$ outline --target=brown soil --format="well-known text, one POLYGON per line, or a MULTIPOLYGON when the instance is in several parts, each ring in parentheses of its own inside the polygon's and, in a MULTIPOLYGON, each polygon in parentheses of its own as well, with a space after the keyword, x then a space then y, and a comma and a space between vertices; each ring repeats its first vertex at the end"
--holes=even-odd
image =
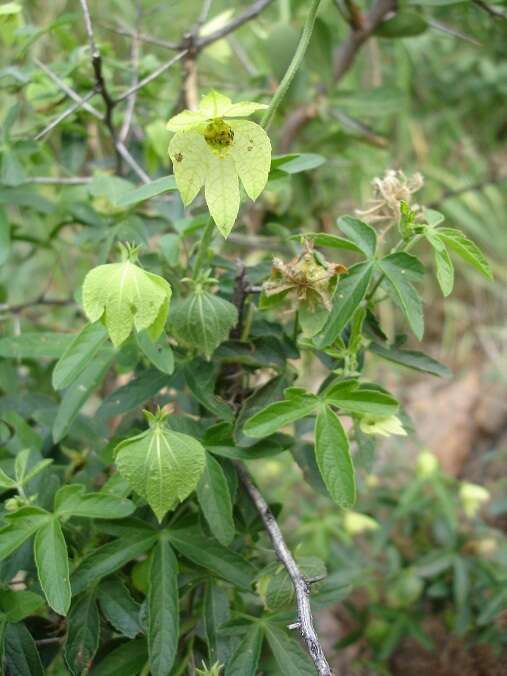
POLYGON ((435 620, 431 620, 431 627, 425 627, 434 642, 434 649, 428 652, 412 639, 408 639, 403 642, 391 660, 391 668, 394 676, 507 676, 507 650, 497 656, 489 645, 483 645, 467 646, 460 638, 447 633, 444 627, 435 620))

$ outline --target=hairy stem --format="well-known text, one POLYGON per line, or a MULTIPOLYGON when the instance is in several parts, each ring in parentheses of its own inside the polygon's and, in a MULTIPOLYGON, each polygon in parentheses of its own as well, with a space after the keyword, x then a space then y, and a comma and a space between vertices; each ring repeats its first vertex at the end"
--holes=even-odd
POLYGON ((308 16, 307 16, 299 42, 291 62, 274 95, 271 102, 262 119, 261 124, 265 129, 268 129, 281 102, 285 96, 294 77, 302 63, 311 38, 317 13, 321 0, 313 0, 308 16))

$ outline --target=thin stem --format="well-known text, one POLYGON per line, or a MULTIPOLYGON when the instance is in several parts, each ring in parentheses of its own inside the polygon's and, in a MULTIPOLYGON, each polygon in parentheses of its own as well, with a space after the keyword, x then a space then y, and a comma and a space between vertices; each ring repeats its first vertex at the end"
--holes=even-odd
POLYGON ((293 79, 302 63, 311 38, 317 13, 321 0, 313 0, 308 16, 307 16, 299 42, 291 62, 274 95, 271 102, 262 119, 261 124, 265 129, 268 129, 280 104, 285 96, 293 79))
POLYGON ((266 501, 255 485, 249 473, 243 464, 235 461, 235 466, 242 484, 249 495, 262 520, 270 538, 277 556, 285 568, 292 581, 295 591, 298 614, 298 621, 295 625, 299 630, 319 676, 332 676, 333 673, 326 658, 313 624, 313 618, 310 603, 310 584, 304 577, 287 545, 277 522, 266 501))
POLYGON ((193 279, 197 278, 205 262, 208 254, 208 249, 212 239, 214 231, 214 223, 212 218, 210 217, 201 237, 198 247, 193 269, 193 279))

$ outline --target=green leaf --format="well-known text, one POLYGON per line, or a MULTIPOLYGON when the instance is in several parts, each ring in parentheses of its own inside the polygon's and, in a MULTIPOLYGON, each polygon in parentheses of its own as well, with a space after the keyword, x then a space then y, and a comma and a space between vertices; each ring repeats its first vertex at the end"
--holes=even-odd
POLYGON ((11 243, 10 226, 5 210, 2 208, 0 208, 0 266, 4 264, 8 259, 10 252, 11 243))
POLYGON ((101 265, 88 272, 83 284, 83 309, 90 322, 95 322, 101 319, 105 325, 114 346, 118 347, 128 338, 134 326, 138 332, 146 329, 153 340, 158 339, 162 332, 166 321, 172 292, 169 283, 160 276, 145 271, 128 260, 118 263, 101 265))
POLYGON ((105 376, 114 358, 114 350, 107 348, 97 354, 95 358, 86 368, 66 391, 59 405, 53 425, 52 433, 54 442, 57 443, 67 435, 74 421, 78 415, 81 409, 92 393, 100 384, 105 376))
POLYGON ((61 615, 66 615, 70 606, 71 596, 69 565, 67 547, 60 524, 57 518, 53 518, 37 530, 34 543, 34 552, 39 582, 49 605, 55 612, 61 615))
POLYGON ((269 645, 281 673, 293 676, 315 676, 315 668, 310 658, 298 640, 279 627, 269 622, 266 626, 266 634, 269 645))
POLYGON ((140 621, 140 604, 133 599, 128 589, 118 577, 113 577, 104 581, 100 584, 99 591, 97 596, 102 612, 110 624, 121 634, 133 640, 143 630, 140 621))
POLYGON ((184 345, 205 355, 208 359, 220 343, 227 339, 230 331, 236 324, 238 320, 238 312, 233 304, 201 288, 197 288, 190 296, 175 303, 171 313, 171 326, 172 332, 176 339, 184 345))
POLYGON ((197 359, 185 365, 183 372, 187 384, 192 394, 197 400, 201 404, 214 415, 227 422, 232 422, 233 418, 233 414, 231 409, 221 398, 214 394, 216 378, 216 364, 205 362, 201 359, 197 359))
POLYGON ((166 339, 162 338, 156 343, 152 341, 145 330, 140 333, 136 333, 136 337, 137 343, 142 352, 149 361, 160 371, 170 376, 174 371, 175 365, 173 352, 166 339))
POLYGON ((103 492, 85 493, 85 486, 78 484, 65 485, 57 491, 54 501, 54 510, 57 515, 64 518, 69 516, 95 518, 96 519, 120 519, 129 516, 135 509, 134 503, 127 499, 103 492))
POLYGON ((482 252, 476 244, 464 235, 461 231, 451 228, 439 228, 434 232, 444 243, 464 260, 487 278, 492 279, 492 274, 491 269, 487 260, 482 252))
POLYGON ((146 640, 144 638, 131 641, 123 644, 106 655, 90 672, 90 676, 139 676, 148 659, 146 640))
POLYGON ((424 273, 424 269, 418 259, 404 252, 399 252, 387 256, 377 263, 385 276, 388 289, 403 312, 412 330, 418 339, 421 340, 424 332, 424 322, 422 302, 417 290, 412 286, 411 281, 419 281, 424 273))
POLYGON ((356 244, 348 239, 343 238, 329 233, 315 233, 311 232, 309 233, 305 233, 301 235, 295 235, 290 238, 293 239, 299 239, 303 238, 307 239, 311 239, 316 246, 332 248, 346 250, 350 250, 358 253, 362 253, 362 249, 356 244))
POLYGON ((243 426, 245 421, 261 410, 267 405, 282 398, 284 389, 289 385, 289 379, 284 375, 280 375, 273 378, 253 392, 249 397, 244 400, 240 411, 236 418, 233 432, 236 443, 240 446, 251 446, 256 443, 252 438, 246 436, 243 432, 243 426))
POLYGON ((326 403, 340 408, 347 412, 382 417, 388 417, 396 414, 399 408, 398 401, 388 394, 375 389, 369 389, 366 385, 355 389, 348 389, 341 387, 343 383, 339 382, 336 386, 328 389, 325 394, 325 399, 326 403))
POLYGON ((11 336, 0 338, 0 357, 22 359, 37 359, 41 358, 58 359, 73 340, 73 336, 69 334, 45 332, 37 333, 23 333, 18 336, 11 336))
POLYGON ((203 514, 213 535, 222 545, 227 546, 233 541, 235 531, 232 502, 227 480, 220 463, 207 452, 205 469, 197 486, 197 497, 203 514))
POLYGON ((318 404, 318 398, 314 395, 302 391, 294 396, 287 397, 287 389, 285 392, 286 399, 282 401, 270 404, 247 420, 244 425, 243 432, 249 436, 257 438, 268 436, 276 432, 287 425, 313 413, 318 404))
POLYGON ((279 171, 290 175, 312 170, 319 167, 326 162, 326 159, 320 155, 312 153, 297 153, 286 155, 273 157, 271 163, 271 172, 279 171))
MULTIPOLYGON (((225 676, 255 676, 258 672, 258 667, 264 635, 262 627, 257 624, 252 624, 236 648, 227 662, 225 672, 225 676)), ((282 672, 288 674, 292 672, 282 672)))
POLYGON ((328 319, 320 335, 314 340, 319 348, 325 348, 334 342, 339 336, 351 318, 354 312, 365 296, 371 277, 373 269, 373 264, 369 262, 356 264, 350 268, 348 274, 341 277, 334 295, 333 306, 328 319))
POLYGON ((218 577, 226 580, 246 591, 250 590, 252 581, 256 571, 252 565, 238 554, 224 547, 214 540, 205 536, 200 530, 194 527, 174 529, 169 531, 169 538, 170 542, 178 552, 194 563, 210 570, 218 577))
MULTIPOLYGON (((42 472, 54 462, 53 459, 44 459, 37 463, 33 466, 23 475, 22 479, 17 479, 24 485, 28 483, 42 472)), ((17 457, 19 457, 19 453, 17 457)))
POLYGON ((46 605, 43 597, 33 592, 24 590, 16 591, 8 589, 0 590, 0 608, 5 613, 7 621, 12 623, 16 623, 21 621, 30 615, 34 614, 46 605))
POLYGON ((342 508, 349 508, 354 505, 356 498, 355 472, 350 454, 348 438, 338 417, 328 406, 324 406, 319 412, 316 420, 315 431, 315 454, 320 473, 331 498, 342 508))
POLYGON ((167 233, 160 238, 159 242, 160 252, 169 266, 176 267, 178 264, 180 253, 181 236, 173 233, 167 233))
POLYGON ((167 540, 163 536, 153 551, 150 565, 147 604, 148 621, 147 632, 150 665, 152 673, 158 676, 169 676, 177 653, 179 636, 178 562, 167 540))
POLYGON ((133 559, 145 553, 157 539, 157 532, 147 527, 135 532, 131 531, 126 538, 117 539, 100 547, 83 558, 72 574, 71 583, 73 596, 80 593, 90 585, 109 575, 122 567, 133 559))
POLYGON ((191 436, 172 431, 161 423, 156 422, 146 432, 123 441, 115 449, 115 461, 120 473, 128 482, 133 490, 147 501, 160 522, 168 511, 173 509, 195 489, 205 467, 205 451, 201 444, 191 436))
POLYGON ((372 352, 382 358, 394 363, 419 371, 428 373, 440 377, 450 377, 452 374, 448 367, 422 352, 402 349, 391 345, 383 345, 373 342, 367 348, 372 352))
POLYGON ((72 341, 55 365, 52 375, 52 382, 54 389, 58 390, 66 388, 73 383, 95 356, 104 343, 107 337, 107 333, 104 327, 99 323, 86 325, 72 341))
POLYGON ((51 517, 49 513, 37 507, 26 506, 9 515, 7 525, 0 529, 0 561, 4 560, 17 549, 40 528, 46 524, 51 517))
POLYGON ((133 190, 128 190, 119 194, 114 201, 115 206, 119 208, 124 208, 131 207, 139 203, 163 193, 177 190, 175 176, 171 175, 156 180, 133 190))
POLYGON ((420 14, 413 11, 401 10, 393 17, 385 20, 375 29, 375 34, 384 38, 404 38, 416 36, 426 31, 428 24, 425 18, 420 14))
POLYGON ((17 482, 6 474, 3 469, 0 468, 0 487, 9 489, 12 488, 16 488, 17 484, 17 482))
POLYGON ((88 671, 99 645, 100 627, 99 616, 94 591, 82 595, 73 605, 67 621, 68 627, 67 639, 65 644, 64 653, 65 662, 71 673, 75 676, 80 676, 88 671))
POLYGON ((6 662, 6 666, 8 670, 9 676, 44 676, 44 672, 35 643, 29 631, 23 623, 9 624, 5 628, 4 646, 6 662))
POLYGON ((371 259, 375 256, 377 245, 377 234, 373 227, 356 218, 349 216, 345 216, 338 219, 337 224, 338 228, 345 234, 348 239, 353 241, 366 257, 371 259))
POLYGON ((446 297, 452 292, 454 284, 454 269, 452 261, 445 247, 443 251, 434 250, 434 260, 436 268, 436 274, 443 296, 446 297))
POLYGON ((219 634, 219 627, 230 619, 230 605, 227 592, 217 584, 210 580, 207 584, 204 600, 203 615, 203 622, 209 654, 210 663, 218 662, 223 663, 227 652, 227 640, 219 634))
POLYGON ((167 375, 155 369, 146 369, 140 373, 138 377, 132 380, 125 385, 115 390, 103 400, 96 414, 97 419, 102 422, 116 416, 121 415, 137 408, 153 397, 163 388, 170 384, 171 381, 167 375))

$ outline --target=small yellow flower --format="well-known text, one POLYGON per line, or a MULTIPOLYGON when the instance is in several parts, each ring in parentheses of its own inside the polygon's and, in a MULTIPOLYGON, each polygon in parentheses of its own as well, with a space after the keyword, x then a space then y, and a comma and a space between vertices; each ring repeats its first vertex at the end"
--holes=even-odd
POLYGON ((434 474, 438 470, 439 466, 439 461, 437 457, 430 451, 423 451, 418 455, 416 466, 417 470, 417 474, 422 477, 426 478, 434 474))
POLYGON ((474 518, 478 513, 482 505, 490 500, 491 496, 488 490, 481 486, 470 482, 463 482, 461 485, 459 494, 465 514, 470 518, 474 518))
POLYGON ((379 528, 378 522, 374 519, 364 514, 350 510, 349 510, 344 515, 343 522, 344 527, 348 534, 352 536, 359 535, 366 532, 376 530, 379 528))
POLYGON ((391 416, 382 418, 371 416, 364 416, 360 421, 359 425, 362 432, 366 434, 378 435, 386 437, 392 435, 407 436, 407 433, 400 420, 397 416, 391 416))

